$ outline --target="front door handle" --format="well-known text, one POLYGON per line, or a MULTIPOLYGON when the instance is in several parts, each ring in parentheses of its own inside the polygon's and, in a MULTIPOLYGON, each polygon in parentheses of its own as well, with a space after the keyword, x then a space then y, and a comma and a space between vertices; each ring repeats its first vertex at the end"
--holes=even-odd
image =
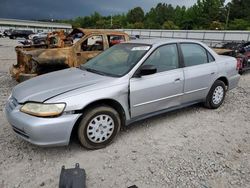
POLYGON ((77 56, 81 56, 81 53, 76 53, 77 56))
POLYGON ((211 75, 215 74, 215 72, 212 72, 211 75))
POLYGON ((174 81, 174 82, 178 82, 182 80, 180 78, 176 78, 174 81))

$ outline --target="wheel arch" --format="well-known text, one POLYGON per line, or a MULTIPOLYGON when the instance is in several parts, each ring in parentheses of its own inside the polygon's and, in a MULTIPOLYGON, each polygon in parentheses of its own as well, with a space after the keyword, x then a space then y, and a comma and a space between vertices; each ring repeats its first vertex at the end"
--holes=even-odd
POLYGON ((218 80, 222 81, 225 85, 228 90, 229 85, 229 81, 228 80, 225 76, 222 76, 217 79, 218 80))
POLYGON ((99 106, 104 105, 109 106, 115 109, 118 113, 120 117, 121 121, 121 127, 125 126, 126 120, 126 116, 125 111, 122 105, 117 101, 113 99, 101 99, 90 103, 83 108, 79 110, 77 110, 77 113, 81 113, 82 114, 78 119, 73 127, 72 131, 71 132, 71 138, 69 139, 72 139, 72 135, 76 135, 75 134, 81 121, 83 117, 83 115, 88 109, 99 106))

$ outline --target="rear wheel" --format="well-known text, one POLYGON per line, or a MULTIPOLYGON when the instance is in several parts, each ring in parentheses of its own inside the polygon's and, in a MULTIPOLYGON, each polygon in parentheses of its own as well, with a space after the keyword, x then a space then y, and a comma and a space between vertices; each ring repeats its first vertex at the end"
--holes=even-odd
POLYGON ((239 71, 240 76, 241 75, 243 74, 243 70, 241 68, 239 71))
POLYGON ((92 149, 99 149, 104 147, 111 143, 114 138, 115 138, 119 131, 121 126, 121 121, 118 112, 112 108, 108 106, 100 106, 89 110, 85 113, 83 114, 83 118, 81 122, 80 123, 78 130, 78 138, 80 142, 85 148, 92 149))
POLYGON ((216 80, 212 86, 208 94, 205 104, 206 107, 211 109, 215 109, 219 107, 223 102, 225 97, 226 91, 226 87, 223 81, 217 80, 216 80))

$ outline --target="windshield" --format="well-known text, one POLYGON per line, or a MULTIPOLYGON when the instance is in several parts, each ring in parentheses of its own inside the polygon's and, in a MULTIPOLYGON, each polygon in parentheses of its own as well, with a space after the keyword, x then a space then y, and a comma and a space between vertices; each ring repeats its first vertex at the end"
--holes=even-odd
POLYGON ((110 48, 81 66, 82 69, 86 69, 88 71, 97 73, 105 75, 120 77, 124 75, 133 68, 136 64, 144 55, 150 48, 150 46, 149 45, 141 44, 135 44, 125 43, 123 44, 118 44, 110 48))

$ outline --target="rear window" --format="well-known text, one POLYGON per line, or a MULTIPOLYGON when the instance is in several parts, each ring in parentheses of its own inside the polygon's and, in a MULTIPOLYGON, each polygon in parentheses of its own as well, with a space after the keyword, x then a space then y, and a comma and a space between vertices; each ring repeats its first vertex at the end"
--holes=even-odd
POLYGON ((109 46, 111 47, 112 46, 116 44, 118 44, 125 41, 125 36, 123 35, 108 35, 109 46))
POLYGON ((186 67, 191 66, 199 65, 201 64, 205 64, 209 62, 213 62, 214 60, 214 59, 210 53, 204 48, 201 45, 193 43, 182 43, 181 45, 181 49, 183 54, 184 62, 186 67))

